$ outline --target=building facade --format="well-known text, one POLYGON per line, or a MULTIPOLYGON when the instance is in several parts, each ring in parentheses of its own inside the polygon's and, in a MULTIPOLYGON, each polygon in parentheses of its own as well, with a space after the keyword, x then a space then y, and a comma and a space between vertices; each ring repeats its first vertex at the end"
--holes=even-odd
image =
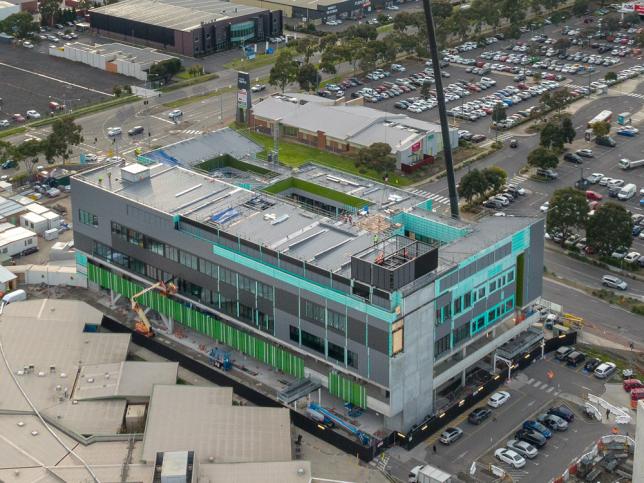
POLYGON ((119 166, 92 170, 72 178, 72 202, 79 271, 87 274, 91 287, 107 289, 128 297, 150 283, 173 280, 179 292, 170 298, 152 292, 139 301, 157 312, 170 324, 184 324, 296 378, 311 377, 321 382, 331 394, 385 416, 384 425, 404 432, 435 410, 436 394, 449 385, 462 382, 484 357, 534 322, 522 310, 540 296, 543 265, 543 219, 488 218, 473 226, 439 218, 431 212, 431 203, 389 188, 368 183, 327 174, 328 179, 353 189, 371 186, 373 196, 363 189, 365 208, 347 195, 343 197, 318 188, 313 195, 304 183, 291 183, 290 191, 297 191, 297 204, 278 197, 255 193, 181 168, 158 165, 150 167, 150 174, 129 182, 119 166), (387 230, 369 231, 373 213, 393 213, 387 230), (319 211, 335 204, 336 216, 319 211))
POLYGON ((280 10, 274 11, 216 0, 208 2, 181 2, 170 0, 127 0, 94 9, 89 11, 91 28, 97 33, 117 39, 169 50, 186 56, 205 56, 282 34, 282 15, 280 10))

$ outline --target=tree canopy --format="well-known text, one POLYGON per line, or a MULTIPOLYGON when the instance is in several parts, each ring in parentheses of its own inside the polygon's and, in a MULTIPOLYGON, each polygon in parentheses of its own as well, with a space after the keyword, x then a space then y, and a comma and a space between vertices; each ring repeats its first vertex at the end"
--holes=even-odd
POLYGON ((597 253, 604 256, 609 256, 616 250, 620 248, 629 248, 632 242, 632 233, 633 223, 632 218, 628 211, 621 206, 611 202, 609 202, 600 206, 588 220, 586 231, 588 245, 597 253))
POLYGON ((21 12, 10 15, 0 22, 0 32, 4 32, 9 33, 18 38, 29 38, 36 32, 39 30, 38 23, 34 21, 32 15, 27 12, 21 12))
POLYGON ((553 193, 547 215, 546 223, 549 233, 562 233, 562 243, 573 233, 585 228, 588 216, 588 203, 584 192, 583 192, 570 187, 557 190, 553 193))
POLYGON ((391 154, 391 146, 386 143, 375 143, 367 147, 362 148, 358 151, 356 159, 356 166, 359 167, 363 166, 367 168, 372 169, 385 175, 396 170, 396 160, 395 156, 391 154))
POLYGON ((472 169, 462 176, 459 182, 458 192, 461 197, 465 198, 468 203, 471 203, 474 198, 483 194, 487 189, 487 185, 488 181, 483 173, 477 169, 472 169))
POLYGON ((610 131, 610 123, 605 121, 600 121, 592 124, 592 130, 593 134, 597 137, 603 137, 608 135, 610 131))
POLYGON ((559 160, 557 154, 550 150, 544 147, 539 147, 531 151, 528 155, 528 164, 534 167, 547 169, 557 167, 559 160))
POLYGON ((282 49, 279 53, 276 62, 270 71, 269 80, 270 85, 278 86, 283 93, 287 85, 297 80, 298 76, 298 65, 294 58, 293 51, 289 49, 282 49))

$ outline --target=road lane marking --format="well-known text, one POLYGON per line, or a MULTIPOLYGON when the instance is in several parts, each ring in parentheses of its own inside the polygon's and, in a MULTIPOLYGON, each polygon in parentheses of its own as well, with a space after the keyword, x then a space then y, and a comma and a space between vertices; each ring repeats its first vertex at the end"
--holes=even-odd
POLYGON ((152 115, 151 117, 156 119, 173 125, 175 124, 174 122, 164 118, 157 116, 152 115))
POLYGON ((457 457, 456 459, 461 459, 465 457, 468 453, 470 451, 466 451, 464 452, 458 456, 457 457))
POLYGON ((50 76, 8 64, 0 61, 0 66, 4 66, 10 68, 23 72, 41 77, 47 79, 52 80, 64 84, 76 87, 92 92, 100 94, 111 97, 115 97, 115 95, 77 84, 66 81, 50 76))
POLYGON ((547 393, 551 393, 554 389, 554 387, 550 386, 552 387, 549 387, 546 391, 547 393))

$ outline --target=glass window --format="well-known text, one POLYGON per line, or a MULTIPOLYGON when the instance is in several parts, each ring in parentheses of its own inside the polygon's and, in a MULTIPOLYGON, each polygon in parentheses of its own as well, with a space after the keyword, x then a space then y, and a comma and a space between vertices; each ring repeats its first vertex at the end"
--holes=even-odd
POLYGON ((494 292, 496 289, 496 284, 497 284, 496 280, 495 280, 490 283, 489 288, 490 293, 494 292))
POLYGON ((256 283, 254 280, 240 274, 238 277, 239 290, 244 290, 255 294, 256 290, 256 283))
POLYGON ((461 307, 462 299, 463 298, 459 297, 455 299, 454 304, 454 314, 457 314, 461 312, 461 307))
POLYGON ((239 318, 247 322, 252 322, 254 325, 255 321, 254 316, 255 316, 255 312, 254 308, 241 303, 239 303, 239 318))
POLYGON ((199 271, 214 279, 217 279, 217 265, 204 259, 199 259, 199 271))
POLYGON ((506 313, 512 310, 513 310, 513 304, 514 300, 512 299, 510 299, 505 302, 505 311, 506 313))
POLYGON ((455 345, 462 341, 468 337, 469 337, 470 331, 470 324, 466 324, 453 331, 454 337, 453 336, 454 344, 455 345))
POLYGON ((145 248, 152 252, 162 256, 164 255, 164 244, 161 242, 153 238, 145 236, 144 238, 145 248))
POLYGON ((274 290, 273 286, 265 284, 261 282, 257 282, 257 295, 267 300, 273 301, 274 299, 274 290))
POLYGON ((344 364, 345 360, 345 348, 331 342, 328 342, 328 356, 331 358, 344 364))
POLYGON ((469 293, 464 294, 463 299, 463 307, 464 309, 468 309, 471 305, 472 301, 472 297, 471 293, 467 292, 469 293))
POLYGON ((236 273, 229 270, 223 267, 219 267, 219 271, 220 281, 224 282, 235 287, 237 286, 237 282, 236 273))
POLYGON ((307 300, 305 300, 304 307, 304 316, 310 320, 316 321, 321 323, 325 323, 325 308, 320 305, 307 300))
POLYGON ((295 342, 299 343, 299 337, 300 329, 296 327, 291 325, 289 329, 290 339, 295 342))
POLYGON ((323 354, 325 353, 325 349, 324 340, 319 337, 309 333, 303 330, 301 330, 302 345, 314 350, 323 354))
POLYGON ((182 249, 179 253, 179 262, 183 265, 194 270, 198 270, 198 257, 189 253, 185 252, 182 249))
POLYGON ((84 224, 96 227, 98 226, 98 217, 95 215, 84 210, 80 209, 79 210, 79 221, 84 224))
POLYGON ((94 255, 108 261, 112 259, 112 253, 111 248, 101 243, 94 241, 93 253, 94 255))
POLYGON ((269 314, 264 313, 260 311, 257 311, 257 319, 259 326, 260 330, 272 334, 274 333, 274 318, 269 314))
POLYGON ((492 322, 496 317, 496 311, 495 309, 488 311, 488 323, 492 322))
POLYGON ((328 326, 333 328, 344 333, 346 330, 346 318, 345 314, 338 313, 332 310, 327 310, 327 322, 328 326))
POLYGON ((178 262, 179 258, 179 253, 178 249, 169 245, 165 245, 165 257, 173 261, 178 262))
POLYGON ((443 319, 447 319, 451 318, 451 304, 447 303, 443 308, 443 319))
POLYGON ((480 301, 480 299, 485 297, 485 287, 481 287, 483 288, 479 288, 478 293, 478 297, 477 297, 480 301))
POLYGON ((143 239, 143 234, 135 230, 129 229, 127 231, 127 238, 128 242, 132 244, 141 248, 145 247, 144 246, 143 239))
POLYGON ((514 279, 514 273, 515 272, 511 271, 507 273, 507 283, 511 283, 514 279))
POLYGON ((111 225, 111 231, 112 233, 120 238, 125 239, 127 238, 127 229, 118 223, 112 222, 111 225))
POLYGON ((352 367, 357 369, 358 367, 358 354, 354 352, 347 349, 347 364, 352 367))
POLYGON ((450 338, 451 338, 450 334, 448 334, 435 342, 435 357, 436 357, 450 349, 450 338))

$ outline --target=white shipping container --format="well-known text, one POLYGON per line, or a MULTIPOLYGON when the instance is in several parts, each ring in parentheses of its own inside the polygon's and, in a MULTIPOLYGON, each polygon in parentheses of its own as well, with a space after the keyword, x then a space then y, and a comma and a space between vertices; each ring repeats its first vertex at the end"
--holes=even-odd
POLYGON ((11 257, 19 254, 25 250, 33 247, 38 248, 38 241, 36 233, 23 227, 15 227, 0 234, 0 253, 7 255, 11 257))
POLYGON ((53 228, 44 231, 43 236, 44 239, 49 241, 54 240, 58 238, 59 233, 57 228, 53 228))
POLYGON ((48 224, 48 220, 44 217, 36 213, 29 212, 20 216, 20 226, 28 229, 33 231, 38 234, 42 233, 49 228, 48 224))

